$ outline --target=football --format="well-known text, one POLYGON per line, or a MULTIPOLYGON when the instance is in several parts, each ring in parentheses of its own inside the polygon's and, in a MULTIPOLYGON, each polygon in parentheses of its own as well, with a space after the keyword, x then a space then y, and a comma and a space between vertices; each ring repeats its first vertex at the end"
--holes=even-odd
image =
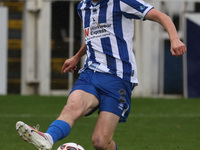
POLYGON ((59 146, 57 150, 83 150, 85 149, 81 146, 75 143, 64 143, 66 144, 61 144, 63 145, 59 146))

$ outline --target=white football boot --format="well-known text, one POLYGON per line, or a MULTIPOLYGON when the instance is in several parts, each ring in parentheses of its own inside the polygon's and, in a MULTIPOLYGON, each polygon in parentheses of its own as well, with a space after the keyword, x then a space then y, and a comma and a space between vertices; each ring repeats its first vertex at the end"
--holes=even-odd
POLYGON ((21 121, 18 121, 16 124, 16 129, 21 137, 26 141, 32 144, 36 147, 39 149, 37 150, 50 150, 52 149, 52 145, 48 139, 45 135, 45 134, 37 130, 40 130, 36 127, 32 127, 28 125, 21 121))

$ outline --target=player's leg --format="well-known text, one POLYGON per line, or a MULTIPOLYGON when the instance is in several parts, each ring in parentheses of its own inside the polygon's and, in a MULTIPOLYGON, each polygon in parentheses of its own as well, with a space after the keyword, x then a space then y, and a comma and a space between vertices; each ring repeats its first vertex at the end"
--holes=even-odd
POLYGON ((94 83, 95 85, 100 91, 99 102, 100 100, 99 109, 99 117, 96 125, 94 131, 92 140, 94 146, 96 150, 117 150, 115 142, 112 140, 113 136, 114 133, 117 126, 118 122, 126 122, 126 118, 128 117, 130 111, 131 101, 131 96, 132 84, 129 82, 125 81, 118 77, 111 74, 96 73, 94 77, 95 79, 94 83))
POLYGON ((16 123, 16 128, 19 133, 24 139, 26 141, 33 144, 38 148, 42 149, 49 150, 52 148, 53 143, 69 135, 71 129, 73 126, 75 121, 79 118, 85 115, 91 111, 96 107, 97 107, 99 102, 97 98, 93 95, 89 93, 85 92, 81 90, 74 90, 70 95, 68 99, 68 101, 66 105, 63 109, 60 115, 57 120, 54 121, 49 127, 46 133, 41 132, 36 129, 34 129, 21 121, 16 123))
POLYGON ((116 128, 119 121, 120 117, 112 113, 104 111, 101 111, 99 115, 97 123, 95 127, 92 139, 93 145, 96 150, 116 150, 116 145, 114 141, 113 140, 113 136, 116 128))
POLYGON ((90 112, 95 108, 98 106, 99 102, 97 98, 94 95, 81 90, 76 90, 72 92, 69 97, 67 103, 64 107, 59 117, 58 116, 58 120, 62 120, 66 122, 68 122, 71 127, 73 126, 75 121, 81 117, 86 115, 90 112))
POLYGON ((76 90, 72 92, 69 97, 67 103, 64 107, 60 115, 50 126, 47 131, 47 133, 51 135, 54 143, 57 141, 62 139, 67 136, 70 132, 76 120, 92 111, 94 108, 98 106, 99 102, 97 98, 93 95, 84 91, 80 90, 76 90))

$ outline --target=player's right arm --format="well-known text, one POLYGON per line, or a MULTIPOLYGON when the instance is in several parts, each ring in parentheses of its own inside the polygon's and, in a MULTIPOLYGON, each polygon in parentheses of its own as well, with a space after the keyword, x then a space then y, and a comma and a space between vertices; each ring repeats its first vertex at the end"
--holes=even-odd
POLYGON ((74 69, 75 70, 77 69, 77 65, 80 60, 82 56, 86 54, 86 50, 87 46, 88 45, 84 44, 83 45, 77 53, 72 57, 68 59, 66 59, 63 65, 61 70, 61 74, 68 72, 74 73, 74 69))

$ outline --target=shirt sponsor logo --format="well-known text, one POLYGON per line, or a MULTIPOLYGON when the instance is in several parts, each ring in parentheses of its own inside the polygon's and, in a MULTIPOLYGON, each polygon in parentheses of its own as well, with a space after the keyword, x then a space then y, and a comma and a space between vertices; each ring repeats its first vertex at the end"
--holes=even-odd
POLYGON ((85 36, 86 40, 89 40, 94 38, 103 37, 110 35, 111 34, 107 31, 108 30, 106 29, 111 27, 111 24, 96 24, 98 23, 94 24, 94 22, 90 28, 85 28, 85 36))

